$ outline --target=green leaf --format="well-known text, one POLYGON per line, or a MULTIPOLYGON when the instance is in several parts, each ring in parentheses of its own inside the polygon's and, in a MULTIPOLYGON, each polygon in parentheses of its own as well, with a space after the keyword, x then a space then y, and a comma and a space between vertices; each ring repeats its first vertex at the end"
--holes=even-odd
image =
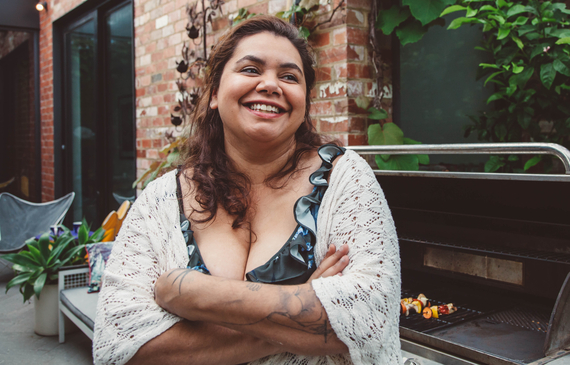
POLYGON ((517 89, 517 86, 515 85, 509 85, 509 87, 507 87, 506 92, 507 96, 512 96, 517 89))
POLYGON ((490 96, 487 100, 487 104, 488 104, 493 101, 505 98, 501 92, 497 92, 490 96))
POLYGON ((514 41, 521 50, 524 48, 524 44, 523 43, 518 37, 514 36, 511 37, 513 41, 514 41))
POLYGON ((553 63, 553 68, 558 72, 566 76, 570 77, 570 67, 559 59, 555 59, 553 63))
POLYGON ((497 12, 498 10, 494 7, 490 5, 485 5, 480 8, 481 13, 483 11, 497 12))
POLYGON ((91 235, 88 241, 90 242, 88 243, 96 243, 101 242, 106 232, 102 227, 100 227, 91 235))
POLYGON ((477 16, 478 10, 476 9, 472 9, 471 7, 467 7, 466 13, 466 17, 470 18, 475 16, 476 14, 477 16))
POLYGON ((532 120, 532 116, 528 114, 523 112, 519 112, 517 115, 517 121, 521 128, 526 129, 524 130, 528 129, 532 120))
POLYGON ((78 240, 79 244, 85 244, 88 238, 89 230, 89 228, 85 225, 83 224, 79 227, 78 232, 78 240))
POLYGON ((537 155, 535 156, 534 156, 525 163, 524 167, 524 171, 526 171, 532 167, 536 165, 541 161, 542 157, 542 155, 537 155))
POLYGON ((511 30, 510 28, 499 28, 497 39, 498 40, 504 39, 505 38, 510 34, 511 30))
POLYGON ((79 246, 71 248, 69 251, 68 251, 63 254, 61 260, 62 265, 64 265, 72 259, 80 252, 84 249, 84 246, 79 246))
POLYGON ((34 284, 34 291, 38 299, 40 298, 40 295, 43 288, 45 284, 47 277, 47 273, 44 272, 37 278, 34 284))
POLYGON ((408 5, 410 9, 412 15, 422 23, 422 25, 426 25, 440 16, 440 15, 445 8, 450 5, 453 5, 458 1, 454 0, 403 0, 402 3, 404 5, 408 5))
POLYGON ((507 12, 507 18, 525 12, 527 12, 527 7, 526 7, 522 5, 514 5, 514 6, 510 8, 507 12))
POLYGON ((499 139, 502 142, 504 142, 505 137, 507 134, 507 129, 505 125, 504 124, 500 124, 496 126, 495 130, 495 134, 499 139))
POLYGON ((375 28, 382 30, 383 33, 387 35, 391 34, 397 26, 407 19, 410 15, 409 9, 406 7, 401 8, 397 5, 393 5, 390 9, 386 10, 381 10, 378 14, 376 21, 375 28))
POLYGON ((396 30, 396 34, 400 40, 401 44, 404 45, 411 43, 414 43, 420 40, 427 31, 427 27, 422 26, 420 22, 416 20, 401 27, 396 30))
POLYGON ((484 86, 486 86, 488 82, 495 78, 496 76, 505 72, 506 71, 500 71, 496 72, 492 74, 488 77, 484 83, 484 86))
POLYGON ((566 9, 566 4, 561 2, 562 3, 558 3, 552 4, 552 9, 554 10, 558 10, 565 14, 570 14, 570 10, 566 9))
POLYGON ((554 68, 552 63, 549 63, 541 65, 540 76, 540 78, 544 86, 548 89, 550 89, 556 75, 556 71, 554 68))
POLYGON ((538 16, 539 14, 538 12, 534 7, 530 6, 526 6, 525 9, 526 12, 529 12, 533 14, 538 16))
POLYGON ((499 156, 490 156, 489 160, 485 163, 484 168, 485 172, 494 172, 496 171, 505 165, 505 163, 501 160, 499 156))
POLYGON ((509 155, 508 160, 509 161, 514 162, 519 160, 519 157, 516 155, 509 155))
POLYGON ((520 26, 526 24, 529 18, 528 17, 520 16, 513 22, 513 25, 520 26))
POLYGON ((570 29, 555 29, 550 31, 549 35, 555 37, 562 39, 569 37, 570 37, 570 29))
POLYGON ((521 73, 511 76, 509 80, 509 84, 518 86, 521 89, 523 89, 528 81, 531 77, 534 71, 533 67, 527 66, 521 73))
POLYGON ((466 23, 471 23, 473 18, 461 17, 453 20, 450 24, 447 29, 449 30, 452 29, 456 29, 458 28, 462 25, 466 23))
POLYGON ((510 47, 505 47, 500 50, 500 51, 496 53, 495 58, 496 64, 501 65, 506 65, 511 63, 514 58, 520 51, 518 47, 514 46, 508 46, 510 47))
POLYGON ((359 95, 355 100, 356 105, 360 108, 363 109, 367 109, 370 103, 370 100, 366 97, 363 95, 359 95))
POLYGON ((518 74, 522 72, 524 70, 524 66, 519 66, 514 63, 512 63, 513 68, 512 71, 514 74, 518 74))
POLYGON ((485 69, 487 68, 491 68, 500 69, 500 67, 494 64, 482 63, 480 63, 479 66, 485 69))
POLYGON ((7 283, 6 288, 6 293, 11 287, 22 284, 28 281, 33 274, 33 272, 29 272, 21 274, 20 274, 16 276, 7 283))
POLYGON ((303 26, 300 26, 299 29, 299 34, 302 38, 307 39, 310 35, 310 30, 307 28, 303 26))
POLYGON ((403 140, 403 144, 406 145, 413 145, 422 144, 421 142, 414 140, 410 138, 404 137, 403 140))
POLYGON ((508 5, 507 1, 503 0, 497 0, 496 3, 496 4, 499 9, 504 7, 508 5))
POLYGON ((178 159, 180 155, 178 151, 174 151, 170 153, 169 153, 167 157, 167 162, 172 166, 178 159))
POLYGON ((427 154, 419 154, 417 155, 419 164, 425 165, 429 165, 430 162, 429 157, 427 154))
POLYGON ((466 7, 459 5, 453 5, 444 9, 442 13, 438 16, 441 17, 442 17, 448 14, 459 11, 468 9, 466 7))
POLYGON ((388 118, 388 114, 384 109, 380 109, 380 110, 374 107, 370 107, 368 110, 368 111, 370 114, 368 116, 369 119, 378 120, 382 120, 388 118))
POLYGON ((370 145, 398 145, 403 144, 403 132, 396 124, 392 123, 385 123, 383 127, 379 124, 373 124, 369 126, 368 133, 368 140, 370 145))
POLYGON ((415 171, 419 170, 419 162, 418 155, 412 155, 392 155, 386 162, 379 156, 375 156, 375 160, 380 170, 388 170, 411 171, 415 171))
POLYGON ((566 37, 562 38, 557 41, 556 42, 557 45, 568 44, 570 44, 570 37, 566 37))

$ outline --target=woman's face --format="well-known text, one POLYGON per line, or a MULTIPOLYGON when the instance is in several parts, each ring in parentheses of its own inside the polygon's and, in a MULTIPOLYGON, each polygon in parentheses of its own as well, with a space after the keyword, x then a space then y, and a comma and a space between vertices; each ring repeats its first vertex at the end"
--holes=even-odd
POLYGON ((296 131, 304 119, 306 103, 306 86, 301 57, 291 42, 285 38, 268 32, 263 32, 242 39, 238 44, 231 59, 225 65, 218 89, 214 91, 210 104, 211 109, 218 109, 223 124, 226 143, 236 143, 245 144, 255 143, 261 146, 270 146, 291 141, 296 131))

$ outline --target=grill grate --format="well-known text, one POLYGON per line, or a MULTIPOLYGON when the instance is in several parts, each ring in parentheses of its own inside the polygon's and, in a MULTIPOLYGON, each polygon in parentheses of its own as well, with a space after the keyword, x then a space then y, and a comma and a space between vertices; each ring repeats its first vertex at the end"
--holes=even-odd
POLYGON ((487 317, 487 320, 496 323, 503 323, 539 332, 546 333, 548 329, 549 321, 549 313, 531 308, 527 307, 514 307, 514 308, 500 312, 495 313, 487 317))
MULTIPOLYGON (((428 332, 437 329, 456 324, 460 322, 473 319, 483 314, 481 311, 469 308, 461 303, 453 302, 457 309, 456 313, 442 316, 438 318, 432 318, 428 319, 424 318, 422 314, 410 314, 409 316, 401 315, 400 318, 400 326, 419 332, 428 332)), ((402 291, 402 298, 411 297, 415 298, 421 293, 417 292, 402 291)), ((450 303, 432 299, 426 294, 432 306, 435 305, 441 305, 450 303)))
POLYGON ((505 247, 497 247, 478 245, 470 245, 446 242, 436 242, 404 237, 400 237, 399 240, 432 245, 435 246, 467 249, 483 253, 493 253, 512 256, 514 257, 535 259, 544 261, 560 263, 570 263, 570 255, 561 253, 556 253, 532 250, 513 249, 505 247))

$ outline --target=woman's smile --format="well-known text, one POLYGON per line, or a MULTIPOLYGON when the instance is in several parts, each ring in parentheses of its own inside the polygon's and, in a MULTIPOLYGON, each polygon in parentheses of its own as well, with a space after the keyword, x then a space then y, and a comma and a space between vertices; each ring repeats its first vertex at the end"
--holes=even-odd
POLYGON ((223 124, 226 141, 241 141, 241 143, 261 143, 264 147, 290 143, 294 138, 295 133, 304 119, 306 107, 306 84, 302 67, 302 60, 297 50, 288 39, 265 31, 242 39, 238 44, 231 59, 225 65, 218 89, 214 91, 210 105, 212 109, 218 109, 223 124))

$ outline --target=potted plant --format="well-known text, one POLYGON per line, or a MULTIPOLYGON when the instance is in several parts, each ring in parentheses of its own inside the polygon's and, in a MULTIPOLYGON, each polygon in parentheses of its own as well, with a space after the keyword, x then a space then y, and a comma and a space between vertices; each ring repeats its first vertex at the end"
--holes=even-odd
POLYGON ((35 295, 35 333, 42 335, 58 335, 58 313, 58 293, 57 286, 59 269, 64 266, 76 265, 85 263, 85 244, 100 242, 106 232, 101 228, 90 234, 89 227, 84 220, 78 230, 76 239, 69 229, 63 226, 63 233, 56 237, 52 236, 49 232, 42 235, 37 239, 30 239, 26 241, 26 247, 21 252, 2 256, 6 260, 13 263, 12 267, 15 272, 15 277, 6 285, 6 291, 13 287, 18 285, 25 302, 35 295))

